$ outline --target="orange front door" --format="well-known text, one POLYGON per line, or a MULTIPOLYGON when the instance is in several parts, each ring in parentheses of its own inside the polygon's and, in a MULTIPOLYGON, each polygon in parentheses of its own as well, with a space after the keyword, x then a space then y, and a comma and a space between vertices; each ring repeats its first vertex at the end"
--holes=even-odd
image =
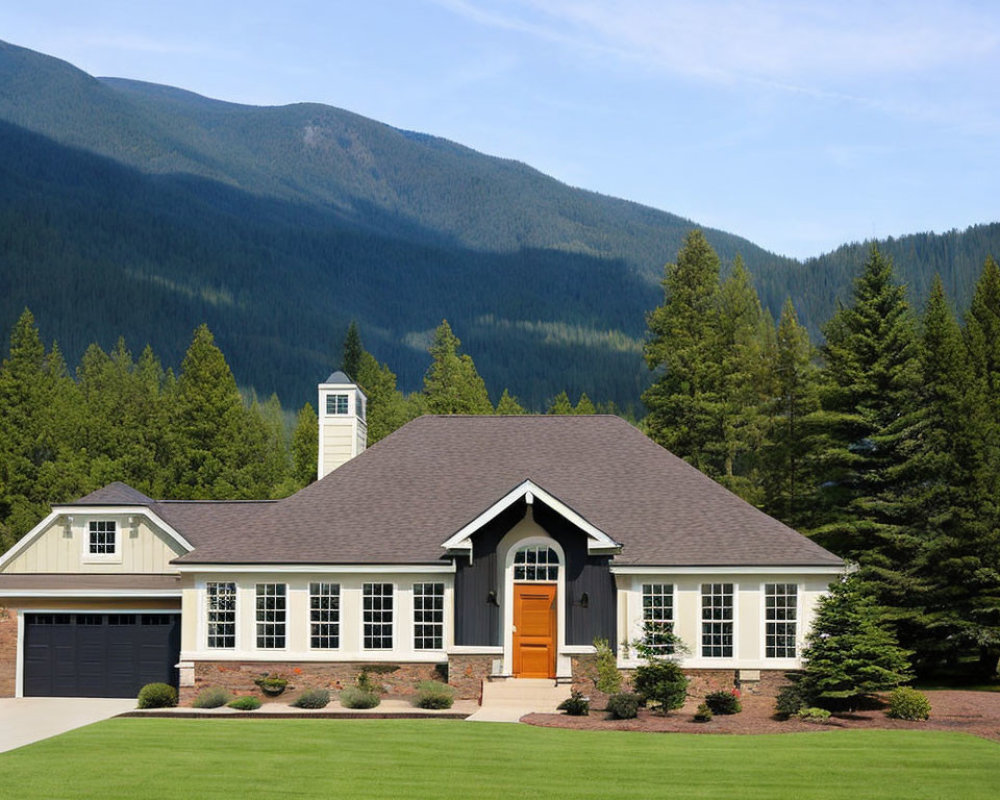
POLYGON ((514 584, 513 672, 516 678, 554 678, 556 662, 556 584, 514 584))

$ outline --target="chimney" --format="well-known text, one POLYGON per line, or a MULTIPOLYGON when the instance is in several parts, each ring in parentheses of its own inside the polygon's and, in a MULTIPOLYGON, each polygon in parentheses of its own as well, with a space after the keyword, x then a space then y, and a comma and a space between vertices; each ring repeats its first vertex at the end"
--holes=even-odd
POLYGON ((322 478, 366 449, 367 439, 366 406, 367 398, 357 385, 343 372, 337 370, 318 386, 318 406, 319 426, 318 449, 318 479, 322 478))

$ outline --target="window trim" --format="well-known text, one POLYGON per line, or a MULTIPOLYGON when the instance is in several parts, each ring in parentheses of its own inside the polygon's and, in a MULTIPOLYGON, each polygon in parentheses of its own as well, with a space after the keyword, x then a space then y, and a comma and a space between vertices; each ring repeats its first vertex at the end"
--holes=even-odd
MULTIPOLYGON (((737 582, 725 581, 703 580, 699 582, 698 603, 698 653, 700 658, 716 663, 722 661, 736 659, 738 651, 737 632, 738 628, 737 607, 739 588, 737 582), (730 586, 730 595, 732 599, 729 619, 706 619, 704 601, 706 586, 713 587, 712 596, 716 595, 715 586, 730 586), (730 654, 713 655, 706 654, 704 625, 708 623, 730 624, 730 654)), ((725 596, 726 592, 721 592, 720 596, 725 596)))
POLYGON ((397 636, 397 623, 399 608, 398 598, 399 594, 397 585, 393 582, 383 581, 363 581, 361 585, 359 611, 359 652, 390 652, 396 650, 397 636), (373 623, 366 623, 365 613, 366 588, 375 586, 390 587, 392 602, 389 639, 390 643, 388 647, 369 647, 366 643, 365 624, 374 624, 385 625, 385 622, 373 623))
POLYGON ((559 552, 549 544, 543 543, 525 543, 514 548, 512 561, 513 583, 549 584, 558 583, 560 572, 563 566, 563 560, 559 552), (545 550, 545 563, 536 560, 533 564, 529 564, 526 556, 524 564, 518 564, 518 555, 530 551, 539 552, 545 550), (538 567, 543 566, 546 570, 546 578, 527 578, 528 567, 538 567), (517 577, 518 566, 524 567, 525 577, 517 577), (553 567, 556 571, 554 577, 550 577, 548 573, 553 567), (554 561, 550 560, 550 554, 556 557, 554 561))
POLYGON ((350 393, 347 391, 331 391, 325 394, 325 402, 324 415, 330 417, 343 417, 351 415, 350 393), (343 402, 343 411, 340 410, 341 404, 341 399, 343 402), (332 405, 334 410, 330 410, 332 405))
POLYGON ((309 581, 307 586, 308 598, 308 651, 313 652, 328 652, 341 650, 343 642, 343 592, 341 582, 319 581, 309 581), (313 645, 314 638, 320 638, 321 635, 314 633, 313 625, 332 625, 336 627, 336 645, 329 647, 313 645), (336 598, 336 609, 313 609, 313 597, 336 598), (318 621, 313 619, 313 612, 328 612, 336 611, 336 621, 318 621), (313 587, 330 587, 333 591, 313 593, 313 587))
POLYGON ((287 650, 289 637, 288 613, 289 599, 288 583, 282 582, 260 582, 254 584, 254 649, 266 651, 287 650), (260 603, 261 599, 266 600, 270 598, 276 603, 273 608, 261 608, 260 603), (261 619, 262 611, 266 614, 269 609, 276 618, 270 621, 261 619), (261 638, 268 639, 281 640, 281 644, 260 644, 261 638), (265 631, 268 626, 273 626, 273 631, 269 634, 261 632, 263 625, 265 631), (268 587, 275 589, 273 595, 267 592, 268 587), (281 608, 276 604, 280 598, 281 608), (263 586, 265 590, 264 594, 260 593, 263 586), (277 619, 280 613, 281 619, 277 619))
MULTIPOLYGON (((760 658, 768 663, 789 662, 796 661, 801 658, 802 645, 800 638, 802 630, 802 586, 800 582, 772 580, 760 583, 761 615, 760 658), (793 621, 795 625, 795 633, 793 639, 794 655, 772 656, 767 655, 768 620, 767 615, 767 585, 794 586, 796 594, 794 608, 795 617, 793 621)), ((777 620, 773 622, 783 622, 777 620)))
POLYGON ((446 646, 445 635, 446 601, 446 583, 439 581, 421 581, 412 585, 412 644, 413 650, 419 652, 444 650, 446 646), (435 608, 418 610, 417 605, 418 596, 423 598, 428 597, 440 600, 440 609, 435 608), (427 613, 440 611, 440 621, 417 621, 417 613, 427 613), (438 632, 430 637, 424 636, 418 637, 417 626, 437 628, 438 632), (440 639, 439 646, 419 646, 418 638, 440 639), (435 591, 431 594, 422 592, 418 595, 418 587, 432 587, 435 591))
POLYGON ((205 600, 203 622, 205 626, 204 642, 206 650, 213 651, 223 650, 228 652, 237 650, 239 643, 239 587, 236 581, 208 581, 205 585, 204 594, 205 600), (232 623, 221 623, 217 622, 214 624, 233 624, 233 645, 211 645, 212 636, 211 629, 212 622, 208 617, 212 613, 211 604, 212 599, 211 592, 211 586, 232 586, 232 609, 224 612, 232 614, 232 623))
POLYGON ((122 563, 122 538, 123 526, 118 519, 102 517, 87 520, 83 529, 82 556, 82 563, 122 563), (107 535, 108 531, 99 531, 92 529, 92 526, 109 525, 113 526, 113 549, 108 552, 94 552, 90 549, 94 546, 93 535, 102 533, 107 535))
MULTIPOLYGON (((645 642, 646 624, 646 608, 645 604, 646 592, 646 587, 670 587, 670 613, 669 628, 671 633, 676 634, 677 620, 676 616, 677 606, 677 587, 674 581, 669 582, 653 579, 647 582, 643 581, 639 583, 639 612, 640 638, 645 642)), ((665 655, 676 655, 676 647, 672 645, 663 645, 658 647, 657 651, 665 655)), ((656 593, 650 592, 651 596, 668 597, 667 593, 661 592, 656 593)))

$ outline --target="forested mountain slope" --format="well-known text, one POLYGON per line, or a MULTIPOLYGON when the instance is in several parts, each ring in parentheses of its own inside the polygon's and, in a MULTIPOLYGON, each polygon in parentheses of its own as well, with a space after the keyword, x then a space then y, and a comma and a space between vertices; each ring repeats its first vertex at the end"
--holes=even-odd
MULTIPOLYGON (((663 263, 672 260, 693 222, 641 205, 566 186, 519 162, 489 157, 441 138, 404 131, 328 106, 304 103, 281 107, 252 107, 218 101, 173 88, 120 79, 95 79, 65 62, 0 42, 0 327, 5 336, 25 305, 34 311, 44 338, 58 340, 72 364, 94 340, 108 350, 120 334, 136 349, 149 341, 168 364, 176 365, 195 325, 208 322, 241 381, 296 407, 311 396, 316 379, 331 368, 348 321, 357 318, 369 349, 399 373, 401 387, 415 389, 426 366, 428 333, 446 316, 463 340, 496 400, 504 386, 538 409, 562 389, 633 406, 648 377, 639 352, 646 312, 659 302, 663 263)), ((789 293, 814 330, 848 289, 855 253, 847 249, 806 265, 770 254, 744 239, 711 229, 705 235, 726 263, 741 253, 773 314, 789 293)), ((999 233, 990 225, 968 253, 976 275, 999 233)), ((670 165, 651 165, 668 179, 670 165)))

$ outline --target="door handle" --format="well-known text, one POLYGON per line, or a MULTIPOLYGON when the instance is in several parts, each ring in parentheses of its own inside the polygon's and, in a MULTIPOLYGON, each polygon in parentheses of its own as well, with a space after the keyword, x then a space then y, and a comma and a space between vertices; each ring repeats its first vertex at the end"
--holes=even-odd
POLYGON ((515 625, 512 626, 512 631, 513 633, 517 633, 517 626, 515 625))

